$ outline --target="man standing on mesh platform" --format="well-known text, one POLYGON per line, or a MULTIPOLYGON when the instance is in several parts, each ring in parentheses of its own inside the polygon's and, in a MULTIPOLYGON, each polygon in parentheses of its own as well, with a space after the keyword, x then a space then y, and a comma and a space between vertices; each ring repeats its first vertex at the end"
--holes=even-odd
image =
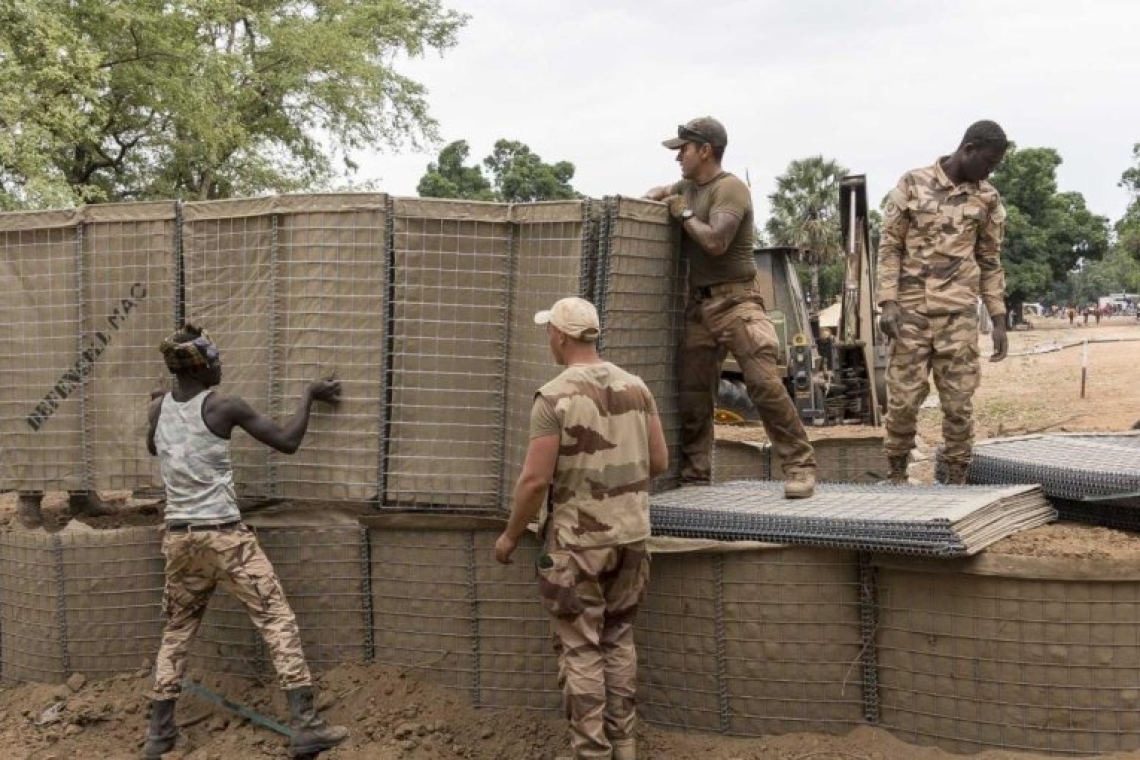
POLYGON ((308 426, 313 401, 338 402, 341 384, 330 378, 309 385, 298 409, 282 427, 253 409, 239 397, 221 397, 212 390, 221 383, 221 362, 218 350, 203 331, 189 324, 165 340, 160 348, 167 366, 176 378, 174 390, 153 400, 147 443, 150 453, 159 457, 167 496, 163 553, 166 558, 164 604, 167 620, 156 661, 153 699, 144 757, 155 760, 173 749, 177 735, 174 714, 192 641, 200 626, 210 599, 219 582, 242 602, 265 641, 289 705, 293 757, 308 756, 333 747, 349 736, 346 728, 330 726, 316 714, 310 673, 303 653, 297 623, 274 570, 253 533, 241 521, 233 486, 229 438, 236 427, 281 453, 292 454, 299 448, 308 426))
POLYGON ((555 647, 559 657, 559 676, 575 759, 596 758, 635 760, 636 692, 636 657, 632 625, 649 577, 649 480, 667 469, 668 453, 654 398, 641 379, 600 358, 595 346, 601 330, 595 306, 580 298, 566 298, 534 316, 537 324, 546 325, 551 354, 566 370, 537 391, 531 413, 529 446, 522 472, 515 486, 512 516, 494 548, 497 561, 508 564, 522 534, 538 514, 549 492, 549 512, 544 523, 545 543, 537 564, 540 597, 552 620, 555 647))
POLYGON ((929 392, 929 378, 932 373, 943 413, 945 483, 965 484, 973 443, 972 396, 980 381, 977 304, 979 296, 993 321, 993 363, 1005 358, 1007 350, 1003 271, 1000 252, 1006 213, 996 189, 986 181, 1004 157, 1009 143, 1003 129, 993 121, 979 121, 969 127, 955 153, 939 158, 933 165, 906 172, 887 197, 878 255, 878 295, 881 331, 892 341, 887 377, 888 405, 885 446, 892 484, 907 483, 907 459, 914 446, 918 411, 929 392))
POLYGON ((681 479, 684 484, 704 485, 711 482, 714 435, 713 416, 722 363, 730 350, 741 368, 749 395, 783 464, 786 498, 807 498, 814 494, 816 464, 813 449, 778 369, 778 339, 754 281, 757 276, 754 254, 754 220, 750 189, 740 180, 720 167, 728 137, 723 124, 705 116, 678 127, 677 136, 662 143, 676 152, 683 180, 651 189, 645 197, 667 202, 671 216, 683 227, 682 251, 689 263, 689 292, 682 343, 678 355, 682 443, 681 479))

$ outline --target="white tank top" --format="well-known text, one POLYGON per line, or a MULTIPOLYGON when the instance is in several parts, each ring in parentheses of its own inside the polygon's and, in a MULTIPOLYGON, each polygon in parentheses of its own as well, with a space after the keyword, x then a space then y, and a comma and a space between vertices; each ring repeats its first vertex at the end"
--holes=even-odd
POLYGON ((229 440, 219 437, 206 426, 202 413, 204 403, 213 391, 206 390, 185 402, 177 402, 170 393, 164 397, 155 433, 155 440, 167 497, 164 518, 166 522, 221 522, 241 519, 234 492, 229 440))

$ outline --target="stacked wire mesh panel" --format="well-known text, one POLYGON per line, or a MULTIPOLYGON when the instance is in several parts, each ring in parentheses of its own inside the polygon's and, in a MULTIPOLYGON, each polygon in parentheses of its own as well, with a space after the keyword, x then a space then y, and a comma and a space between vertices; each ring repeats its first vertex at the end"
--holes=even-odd
POLYGON ((685 271, 677 251, 676 230, 663 204, 620 197, 606 198, 598 248, 598 262, 595 295, 602 323, 602 334, 599 347, 606 359, 643 379, 655 398, 670 453, 670 469, 655 480, 654 490, 666 490, 677 485, 679 478, 680 420, 676 379, 676 355, 683 329, 685 271))
POLYGON ((388 415, 384 439, 382 507, 393 508, 460 510, 467 512, 496 511, 499 504, 511 240, 508 204, 464 203, 423 199, 395 199, 392 215, 392 248, 390 254, 387 386, 388 415))
POLYGON ((511 207, 514 251, 510 276, 510 305, 508 331, 503 457, 501 494, 503 510, 509 510, 512 486, 521 471, 529 440, 529 420, 535 392, 560 372, 551 355, 545 329, 534 324, 534 313, 548 308, 559 299, 571 296, 592 297, 592 284, 589 267, 592 257, 591 213, 592 205, 589 201, 518 204, 511 207))
POLYGON ((4 294, 0 301, 0 441, 0 482, 6 487, 39 491, 52 485, 75 489, 88 486, 89 475, 84 457, 84 416, 81 375, 75 370, 84 349, 81 210, 0 214, 0 286, 4 294))
POLYGON ((1056 520, 1056 513, 1037 486, 979 487, 899 487, 887 485, 820 484, 813 499, 790 501, 783 497, 783 484, 763 481, 742 481, 699 488, 684 488, 656 495, 650 500, 654 534, 724 540, 751 540, 861 550, 953 557, 973 554, 1007 535, 1056 520))
POLYGON ((1129 431, 1113 433, 1051 434, 985 441, 976 444, 968 473, 969 482, 978 484, 1039 483, 1063 518, 1132 530, 1140 529, 1140 432, 1129 431))

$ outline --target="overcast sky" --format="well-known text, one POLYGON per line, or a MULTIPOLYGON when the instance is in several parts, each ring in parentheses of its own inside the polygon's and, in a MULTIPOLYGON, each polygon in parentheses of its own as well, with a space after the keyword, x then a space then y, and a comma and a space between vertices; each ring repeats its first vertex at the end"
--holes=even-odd
MULTIPOLYGON (((445 5, 472 16, 453 51, 399 64, 401 72, 428 86, 431 114, 438 120, 444 143, 463 138, 471 145, 471 162, 481 162, 499 137, 523 141, 548 162, 567 160, 576 165, 575 188, 592 197, 618 194, 635 195, 679 176, 672 153, 659 145, 682 121, 708 114, 723 120, 730 136, 724 168, 751 179, 759 224, 766 218, 768 193, 790 160, 820 153, 867 177, 873 203, 879 200, 903 172, 953 150, 969 122, 984 118, 997 120, 1019 147, 1054 146, 1065 160, 1059 171, 1059 189, 1081 191, 1093 211, 1116 220, 1129 200, 1117 183, 1140 136, 1140 3, 1133 0, 960 0, 956 3, 895 0, 645 0, 444 0, 445 5)), ((378 189, 397 195, 415 195, 416 184, 438 151, 419 154, 389 150, 355 156, 362 165, 357 180, 376 180, 378 189)))

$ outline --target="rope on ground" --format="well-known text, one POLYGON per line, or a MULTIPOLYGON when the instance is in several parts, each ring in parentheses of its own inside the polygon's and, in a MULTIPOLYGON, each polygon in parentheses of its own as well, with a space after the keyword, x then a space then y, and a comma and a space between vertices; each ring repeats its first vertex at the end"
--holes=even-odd
POLYGON ((1140 338, 1131 337, 1133 338, 1098 338, 1075 340, 1064 343, 1040 344, 1031 350, 1016 352, 1010 352, 1008 356, 1029 356, 1053 352, 1084 345, 1085 343, 1092 344, 1105 343, 1140 342, 1140 338))

